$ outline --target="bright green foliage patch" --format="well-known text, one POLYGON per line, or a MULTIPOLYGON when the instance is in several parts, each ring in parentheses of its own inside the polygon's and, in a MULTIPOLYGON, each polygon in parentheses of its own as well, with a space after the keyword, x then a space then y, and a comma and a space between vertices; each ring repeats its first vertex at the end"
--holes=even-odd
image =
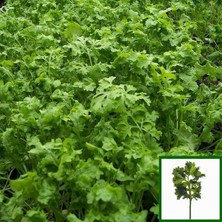
POLYGON ((222 104, 221 89, 222 59, 221 46, 222 41, 221 10, 221 3, 215 0, 209 1, 173 0, 169 1, 159 0, 132 1, 128 0, 37 0, 8 0, 6 6, 0 10, 0 167, 0 221, 42 221, 127 222, 134 221, 141 222, 157 220, 158 210, 158 155, 192 155, 221 154, 221 116, 222 104))

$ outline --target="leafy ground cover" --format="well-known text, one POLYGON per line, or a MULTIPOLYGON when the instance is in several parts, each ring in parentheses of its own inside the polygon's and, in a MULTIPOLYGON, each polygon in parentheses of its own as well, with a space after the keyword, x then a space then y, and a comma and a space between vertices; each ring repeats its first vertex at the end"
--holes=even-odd
POLYGON ((162 0, 119 0, 37 0, 9 0, 0 12, 0 166, 0 220, 24 222, 34 221, 103 222, 133 222, 158 221, 158 156, 163 155, 220 155, 222 148, 221 132, 222 100, 221 92, 222 58, 221 46, 222 40, 221 12, 222 8, 220 1, 162 0))

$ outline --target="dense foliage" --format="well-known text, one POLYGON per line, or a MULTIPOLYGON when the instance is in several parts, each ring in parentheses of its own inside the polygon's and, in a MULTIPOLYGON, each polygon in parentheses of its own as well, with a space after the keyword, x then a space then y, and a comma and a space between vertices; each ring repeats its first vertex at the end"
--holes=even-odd
POLYGON ((0 11, 0 185, 0 220, 7 222, 51 221, 86 222, 134 222, 157 221, 158 209, 158 155, 189 155, 222 154, 221 130, 222 104, 221 84, 222 72, 222 55, 221 48, 222 38, 221 11, 222 7, 220 1, 190 0, 66 0, 8 0, 6 5, 0 11))

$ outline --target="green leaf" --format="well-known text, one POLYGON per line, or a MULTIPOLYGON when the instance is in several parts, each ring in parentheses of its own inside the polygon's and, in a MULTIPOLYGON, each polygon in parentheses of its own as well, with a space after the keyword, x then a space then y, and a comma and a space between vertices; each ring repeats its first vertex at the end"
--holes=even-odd
POLYGON ((155 214, 158 215, 159 215, 159 204, 156 204, 156 205, 150 208, 150 211, 155 214))
POLYGON ((46 218, 45 214, 43 212, 36 210, 28 210, 25 217, 22 220, 22 222, 45 222, 47 221, 46 218))
POLYGON ((55 195, 57 187, 51 182, 52 183, 48 182, 50 181, 44 180, 40 182, 42 183, 41 184, 39 188, 38 189, 38 196, 37 200, 42 204, 48 205, 49 201, 55 198, 55 195))
POLYGON ((87 203, 90 204, 95 204, 99 201, 108 202, 115 202, 122 198, 122 192, 121 188, 117 187, 114 187, 108 184, 107 184, 103 181, 99 181, 99 183, 95 184, 90 192, 87 196, 87 203))
POLYGON ((64 36, 67 38, 72 38, 76 39, 79 35, 80 37, 82 33, 82 29, 81 27, 78 23, 74 22, 73 23, 69 22, 70 23, 65 24, 66 27, 64 31, 64 36))
POLYGON ((76 215, 70 213, 69 215, 68 213, 67 220, 69 222, 82 222, 82 220, 80 220, 80 219, 76 217, 76 215))
POLYGON ((35 172, 28 172, 28 173, 20 177, 19 179, 15 180, 10 180, 10 184, 13 190, 17 192, 21 192, 25 199, 28 198, 35 198, 37 195, 37 191, 35 185, 38 180, 37 173, 35 172))

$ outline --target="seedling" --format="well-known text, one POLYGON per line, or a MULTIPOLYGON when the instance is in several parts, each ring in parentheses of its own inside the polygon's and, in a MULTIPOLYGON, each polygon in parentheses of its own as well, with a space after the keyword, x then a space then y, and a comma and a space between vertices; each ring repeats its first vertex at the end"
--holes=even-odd
POLYGON ((205 176, 205 174, 203 174, 199 171, 199 167, 196 167, 195 163, 193 162, 186 162, 184 167, 178 167, 174 168, 172 174, 174 175, 173 180, 173 181, 175 188, 175 196, 176 194, 178 201, 181 197, 184 199, 189 199, 189 219, 191 219, 191 207, 192 199, 196 199, 196 200, 201 198, 201 182, 197 180, 201 179, 200 178, 205 176))

